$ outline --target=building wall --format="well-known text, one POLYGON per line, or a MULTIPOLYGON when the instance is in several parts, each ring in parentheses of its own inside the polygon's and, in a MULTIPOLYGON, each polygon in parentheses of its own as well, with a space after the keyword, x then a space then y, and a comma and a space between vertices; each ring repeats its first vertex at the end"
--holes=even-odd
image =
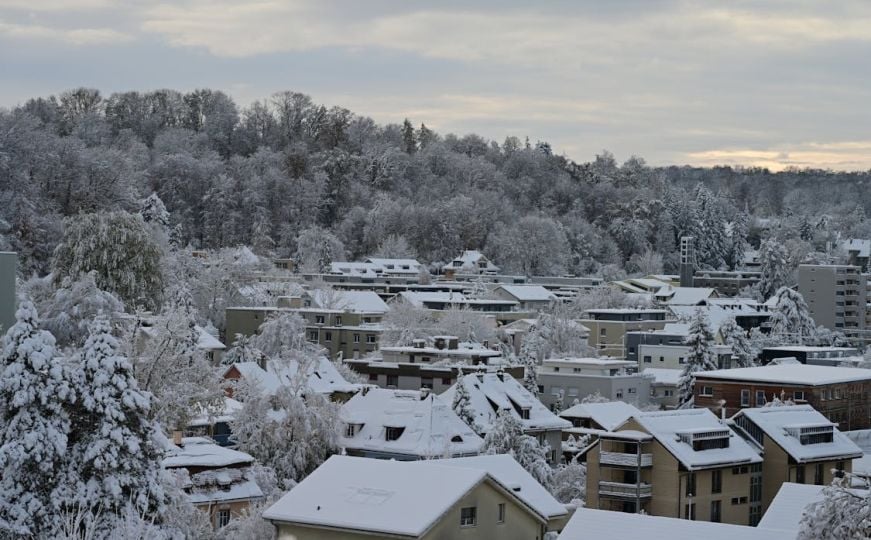
POLYGON ((9 252, 0 252, 0 332, 5 333, 15 322, 16 300, 16 283, 17 261, 17 254, 9 252))
MULTIPOLYGON (((455 384, 459 370, 455 367, 438 367, 421 364, 393 364, 386 362, 372 362, 364 360, 353 360, 345 362, 351 369, 367 378, 367 382, 386 389, 391 387, 402 390, 418 390, 431 382, 434 393, 441 394, 455 384)), ((503 371, 516 379, 521 380, 523 377, 524 367, 504 367, 503 371)), ((470 366, 468 370, 463 369, 465 373, 470 373, 478 369, 470 366)))
POLYGON ((865 330, 867 281, 859 266, 835 265, 799 265, 799 292, 803 295, 812 316, 817 325, 851 334, 865 330))
POLYGON ((630 403, 637 403, 640 407, 649 403, 651 379, 638 374, 609 376, 575 374, 569 373, 545 373, 539 372, 537 379, 543 390, 538 397, 542 403, 551 409, 558 401, 558 391, 564 391, 563 404, 564 409, 570 407, 575 399, 582 400, 587 396, 599 392, 602 396, 612 400, 618 400, 630 403))
POLYGON ((600 356, 609 356, 617 358, 624 358, 626 354, 625 333, 631 331, 662 330, 667 321, 615 321, 584 319, 579 322, 589 329, 588 344, 597 350, 600 356))
MULTIPOLYGON (((488 540, 492 539, 519 540, 541 539, 543 535, 543 526, 523 507, 488 483, 483 483, 475 488, 449 509, 434 527, 421 538, 425 540, 488 540), (477 525, 473 527, 460 527, 461 508, 475 506, 477 510, 477 525), (497 510, 500 503, 506 504, 505 523, 497 523, 497 510)), ((363 534, 345 530, 336 531, 283 524, 278 524, 278 540, 338 540, 352 538, 358 538, 369 540, 397 538, 395 536, 363 534)), ((422 486, 421 489, 434 489, 438 487, 422 486)))

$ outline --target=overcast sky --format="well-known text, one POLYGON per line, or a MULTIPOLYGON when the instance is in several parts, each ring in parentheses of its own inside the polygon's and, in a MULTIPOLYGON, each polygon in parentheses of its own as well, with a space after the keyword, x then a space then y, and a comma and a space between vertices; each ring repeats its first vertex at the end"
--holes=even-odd
POLYGON ((832 2, 792 0, 709 2, 668 0, 515 2, 442 0, 429 2, 367 0, 353 1, 63 0, 0 0, 0 106, 14 106, 33 96, 56 93, 79 85, 99 88, 106 94, 122 90, 216 88, 231 93, 241 106, 285 88, 308 93, 319 103, 343 106, 381 122, 397 122, 406 117, 444 132, 475 133, 500 141, 508 134, 551 142, 555 150, 581 162, 608 148, 621 161, 636 153, 652 164, 729 164, 870 169, 871 160, 871 2, 861 0, 832 2))

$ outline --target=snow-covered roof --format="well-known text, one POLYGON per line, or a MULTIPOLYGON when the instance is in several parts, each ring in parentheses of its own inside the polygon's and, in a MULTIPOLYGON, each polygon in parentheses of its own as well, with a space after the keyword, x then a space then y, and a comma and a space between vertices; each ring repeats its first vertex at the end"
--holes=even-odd
POLYGON ((558 415, 563 418, 589 418, 608 431, 614 430, 633 416, 641 412, 634 406, 621 401, 613 401, 615 402, 593 403, 581 403, 568 408, 558 415))
POLYGON ((765 347, 764 350, 796 352, 827 352, 842 353, 846 356, 850 356, 858 354, 858 349, 850 347, 834 347, 816 346, 794 345, 783 345, 781 346, 777 346, 765 347))
POLYGON ((755 527, 646 515, 582 508, 578 508, 559 536, 559 540, 580 540, 614 538, 642 538, 646 540, 671 540, 697 538, 708 540, 784 540, 783 532, 755 527))
POLYGON ((667 285, 657 291, 654 296, 660 301, 668 305, 681 306, 697 306, 716 294, 715 289, 711 288, 685 287, 678 287, 667 285))
POLYGON ((332 262, 330 265, 330 274, 357 275, 374 277, 381 273, 381 267, 376 264, 365 262, 332 262))
POLYGON ((196 467, 205 467, 218 468, 241 464, 249 464, 254 462, 254 458, 248 454, 220 446, 210 439, 205 437, 184 437, 181 447, 173 445, 170 449, 167 457, 162 462, 163 468, 196 467))
POLYGON ((340 419, 346 424, 362 425, 353 437, 347 437, 344 429, 340 438, 340 446, 350 449, 366 450, 424 458, 440 457, 448 454, 453 456, 474 455, 480 452, 483 442, 454 412, 449 403, 430 393, 424 397, 420 391, 372 388, 367 391, 358 393, 341 407, 340 419), (396 440, 386 440, 386 427, 405 429, 396 440))
POLYGON ((439 460, 439 464, 477 470, 482 470, 486 472, 505 489, 510 491, 518 498, 540 515, 548 520, 567 515, 566 507, 558 501, 510 455, 501 454, 439 460))
POLYGON ((764 316, 769 314, 767 309, 757 309, 754 305, 740 304, 732 304, 731 307, 713 303, 716 299, 710 299, 705 306, 676 305, 672 304, 668 306, 674 316, 680 319, 687 319, 692 318, 697 310, 701 309, 706 316, 711 327, 714 332, 720 331, 718 330, 729 318, 747 316, 764 316))
POLYGON ((672 385, 678 386, 682 370, 678 369, 654 368, 646 368, 642 370, 642 374, 653 376, 655 384, 672 385))
POLYGON ((334 455, 263 513, 263 517, 268 520, 375 533, 419 537, 428 532, 453 505, 488 476, 486 471, 440 465, 440 459, 418 463, 334 455))
POLYGON ((366 262, 372 263, 381 267, 384 273, 395 274, 400 274, 417 275, 422 267, 421 263, 414 259, 398 258, 379 258, 371 257, 366 259, 366 262))
POLYGON ((851 440, 865 452, 871 454, 871 429, 865 429, 861 430, 844 431, 843 434, 851 440))
POLYGON ((556 299, 555 295, 540 285, 502 285, 496 288, 503 290, 513 297, 517 300, 522 302, 531 301, 548 301, 556 299))
POLYGON ((202 407, 198 407, 196 416, 187 423, 188 427, 207 426, 222 422, 229 422, 243 406, 239 401, 228 397, 223 397, 223 407, 218 411, 212 411, 206 410, 202 407))
POLYGON ((417 307, 423 307, 425 302, 464 302, 468 299, 462 293, 456 292, 426 291, 401 291, 399 296, 413 305, 417 307))
MULTIPOLYGON (((235 363, 228 367, 226 373, 234 367, 244 379, 256 381, 262 390, 268 393, 273 393, 281 386, 291 385, 293 380, 297 375, 300 363, 295 360, 278 362, 269 360, 266 371, 255 362, 235 363)), ((307 374, 307 385, 310 390, 317 393, 327 395, 337 392, 355 392, 360 389, 360 385, 348 382, 338 371, 333 363, 322 355, 306 366, 307 374)))
POLYGON ((861 449, 845 435, 841 433, 833 423, 811 406, 802 405, 750 408, 741 410, 733 418, 745 416, 796 461, 801 462, 835 458, 851 459, 862 455, 861 449), (800 435, 803 429, 815 430, 828 429, 832 432, 832 442, 822 442, 811 444, 801 444, 800 435))
POLYGON ((379 351, 386 352, 426 354, 430 354, 434 356, 470 356, 496 357, 501 356, 501 352, 486 348, 478 344, 474 344, 466 343, 466 346, 459 345, 456 349, 429 347, 401 346, 394 346, 380 347, 379 351))
POLYGON ((822 500, 824 486, 800 484, 788 482, 784 482, 771 502, 767 510, 758 523, 758 527, 782 532, 786 538, 795 538, 799 532, 800 524, 805 508, 810 504, 822 500))
POLYGON ((198 339, 197 348, 204 350, 223 350, 227 348, 221 341, 201 327, 197 325, 196 329, 199 335, 198 339))
POLYGON ((830 366, 808 365, 800 364, 771 364, 764 366, 707 371, 697 374, 697 377, 708 379, 728 380, 791 385, 815 386, 860 381, 871 380, 871 370, 830 366))
POLYGON ((761 462, 761 458, 747 442, 725 425, 708 409, 681 409, 681 410, 647 412, 635 415, 635 420, 679 461, 690 470, 741 463, 754 463, 761 462), (685 442, 700 433, 712 433, 721 432, 728 437, 728 446, 724 448, 716 448, 701 450, 695 450, 690 442, 685 442))
POLYGON ((242 501, 263 498, 263 493, 259 486, 253 478, 245 478, 240 481, 230 484, 228 489, 218 489, 202 490, 192 489, 190 493, 186 493, 188 498, 193 505, 200 505, 210 503, 228 503, 232 501, 242 501))
POLYGON ((871 257, 871 240, 865 239, 846 239, 840 243, 840 248, 848 252, 852 251, 856 251, 858 257, 871 257))
POLYGON ((340 290, 326 291, 322 289, 311 290, 312 301, 320 307, 325 307, 358 313, 375 313, 382 314, 387 312, 389 308, 385 302, 373 291, 362 291, 340 290))
MULTIPOLYGON (((519 382, 508 374, 496 373, 476 373, 463 377, 462 382, 470 393, 471 406, 475 414, 476 421, 483 431, 487 432, 497 417, 499 410, 507 410, 523 424, 525 431, 559 430, 571 427, 571 423, 557 416, 546 407, 519 382), (528 410, 528 418, 524 419, 517 410, 528 410)), ((446 402, 451 403, 459 381, 441 395, 446 402)))
POLYGON ((689 334, 690 323, 684 323, 670 322, 665 324, 662 330, 650 332, 653 333, 669 334, 680 335, 685 336, 689 334))

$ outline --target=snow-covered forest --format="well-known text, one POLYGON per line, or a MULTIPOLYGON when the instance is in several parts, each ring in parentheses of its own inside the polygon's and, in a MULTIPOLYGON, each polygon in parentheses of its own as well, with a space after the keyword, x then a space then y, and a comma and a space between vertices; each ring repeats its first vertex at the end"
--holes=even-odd
POLYGON ((155 192, 168 209, 171 241, 182 247, 214 248, 247 244, 257 253, 288 257, 309 249, 314 238, 335 259, 373 255, 413 255, 426 264, 448 261, 463 249, 481 249, 506 271, 528 274, 575 274, 674 271, 677 264, 676 243, 681 235, 704 229, 708 234, 698 253, 701 266, 731 268, 739 262, 745 245, 757 247, 765 237, 776 237, 791 262, 806 258, 837 237, 870 237, 871 224, 865 217, 871 198, 866 186, 871 174, 811 170, 772 173, 762 169, 651 167, 634 155, 621 164, 607 150, 584 164, 554 153, 548 143, 516 133, 494 142, 475 135, 438 134, 414 118, 401 125, 382 125, 342 108, 320 105, 307 95, 283 91, 247 106, 216 90, 129 92, 104 96, 97 90, 81 88, 48 97, 36 97, 11 110, 0 111, 0 187, 3 248, 19 252, 22 275, 48 272, 52 254, 67 227, 63 219, 83 213, 140 210, 140 201, 155 192))

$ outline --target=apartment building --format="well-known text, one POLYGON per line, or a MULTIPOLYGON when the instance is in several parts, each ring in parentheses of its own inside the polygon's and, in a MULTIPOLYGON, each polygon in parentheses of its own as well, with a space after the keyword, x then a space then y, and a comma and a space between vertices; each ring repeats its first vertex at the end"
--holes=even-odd
POLYGON ((722 407, 727 415, 733 415, 742 409, 763 406, 776 397, 784 401, 791 400, 797 404, 808 404, 843 430, 868 429, 871 425, 871 401, 867 398, 871 392, 871 370, 792 363, 788 364, 770 364, 766 366, 700 372, 696 374, 694 397, 695 406, 708 408, 719 413, 722 407))
MULTIPOLYGON (((492 367, 465 365, 437 366, 424 363, 388 362, 380 358, 347 359, 343 362, 354 371, 365 377, 368 383, 386 389, 417 390, 424 388, 432 390, 437 394, 441 394, 454 385, 460 372, 467 375, 476 373, 483 369, 497 369, 492 367)), ((498 368, 508 375, 521 380, 524 375, 524 368, 520 366, 499 366, 498 368)))
POLYGON ((827 366, 856 365, 864 361, 863 357, 858 349, 850 347, 826 347, 814 346, 787 345, 763 348, 760 358, 762 364, 767 364, 777 359, 784 358, 792 358, 803 364, 827 366))
POLYGON ((492 296, 499 299, 513 301, 518 303, 519 309, 527 311, 537 311, 545 308, 557 301, 557 297, 547 289, 540 285, 498 285, 491 293, 492 296))
POLYGON ((829 485, 835 476, 852 471, 852 460, 863 455, 862 450, 825 417, 809 405, 797 405, 744 409, 732 418, 735 429, 764 454, 762 469, 762 508, 764 513, 784 482, 791 482, 799 484, 829 485))
POLYGON ((643 368, 642 373, 646 376, 651 377, 650 383, 651 391, 649 400, 651 404, 656 404, 662 409, 673 409, 679 406, 679 383, 682 370, 659 368, 643 368))
POLYGON ((587 312, 588 318, 578 321, 584 326, 589 329, 588 344, 597 350, 600 356, 609 356, 619 358, 625 358, 628 350, 625 341, 626 333, 634 331, 661 330, 665 327, 668 311, 661 309, 592 309, 587 312))
POLYGON ((457 363, 472 365, 486 365, 497 359, 501 358, 501 352, 486 347, 476 343, 462 342, 455 336, 433 336, 430 340, 420 339, 414 339, 411 346, 395 346, 381 347, 380 352, 385 362, 406 363, 421 363, 425 364, 442 362, 457 363))
POLYGON ((761 516, 761 492, 757 494, 751 489, 761 481, 762 459, 756 450, 707 409, 680 410, 640 413, 626 422, 616 431, 600 434, 598 442, 587 454, 587 508, 636 513, 643 511, 650 515, 735 524, 755 524, 761 516))
POLYGON ((568 407, 576 401, 597 393, 609 400, 625 401, 641 405, 647 404, 650 393, 650 379, 637 372, 637 366, 633 362, 603 358, 550 358, 543 361, 537 372, 537 378, 539 385, 539 400, 552 410, 568 407))
POLYGON ((710 270, 696 270, 693 276, 693 287, 711 288, 716 289, 720 296, 731 297, 738 296, 744 288, 753 286, 761 280, 761 272, 740 270, 732 271, 710 270))
POLYGON ((799 278, 798 289, 807 303, 810 313, 817 325, 842 332, 855 342, 863 339, 865 327, 868 280, 859 266, 845 265, 800 265, 798 273, 799 278))
MULTIPOLYGON (((662 330, 642 332, 630 332, 626 333, 627 354, 626 359, 637 363, 637 369, 642 370, 649 367, 660 369, 682 369, 689 355, 690 347, 685 343, 689 333, 689 323, 667 323, 662 330)), ((732 359, 732 349, 727 346, 714 344, 712 350, 716 357, 717 365, 722 369, 727 369, 731 367, 732 359)))

